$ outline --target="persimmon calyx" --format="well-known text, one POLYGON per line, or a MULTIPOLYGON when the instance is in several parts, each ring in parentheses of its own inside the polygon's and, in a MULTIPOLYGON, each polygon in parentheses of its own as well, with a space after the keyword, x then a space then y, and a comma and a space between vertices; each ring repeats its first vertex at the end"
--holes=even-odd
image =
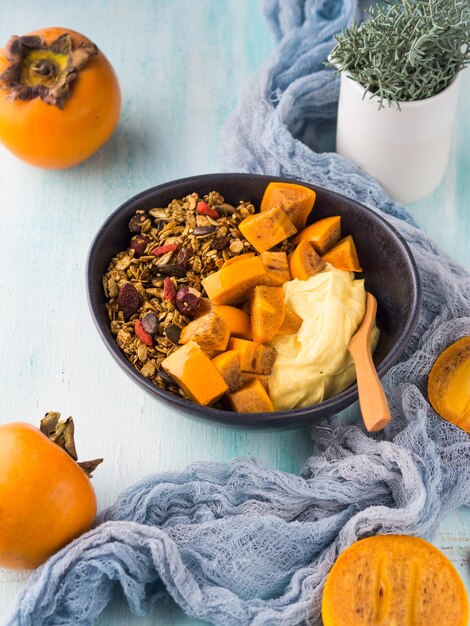
POLYGON ((78 462, 74 439, 74 425, 73 418, 69 417, 65 420, 60 421, 60 413, 51 411, 46 414, 40 423, 40 431, 49 438, 52 442, 56 444, 69 454, 69 455, 83 470, 87 474, 89 478, 92 478, 92 473, 103 460, 102 458, 91 460, 93 461, 78 462))
POLYGON ((48 46, 40 36, 13 36, 6 45, 7 60, 12 64, 0 75, 0 88, 8 91, 8 97, 13 100, 31 100, 38 97, 47 104, 56 106, 63 110, 65 100, 70 92, 71 84, 77 77, 80 70, 84 68, 88 62, 98 54, 98 48, 94 43, 86 41, 74 46, 70 34, 64 33, 48 46))

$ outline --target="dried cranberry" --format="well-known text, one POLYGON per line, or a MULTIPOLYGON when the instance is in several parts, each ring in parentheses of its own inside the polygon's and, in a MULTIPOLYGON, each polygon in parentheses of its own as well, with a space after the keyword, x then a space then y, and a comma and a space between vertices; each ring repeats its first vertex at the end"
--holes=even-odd
POLYGON ((158 321, 157 316, 153 313, 148 313, 141 319, 143 330, 152 336, 157 330, 158 326, 158 321))
POLYGON ((230 238, 228 237, 221 237, 214 239, 212 244, 212 248, 216 250, 224 250, 228 248, 230 243, 230 238))
POLYGON ((183 285, 178 291, 176 295, 176 305, 180 313, 188 317, 193 317, 199 307, 201 299, 201 295, 200 292, 193 288, 186 285, 183 285))
POLYGON ((144 222, 148 219, 148 217, 145 213, 143 214, 137 214, 132 217, 129 223, 129 228, 130 232, 134 233, 139 234, 141 233, 144 222))
POLYGON ((134 250, 134 258, 138 258, 144 254, 147 246, 151 240, 149 236, 143 235, 137 235, 131 238, 129 248, 134 250))
POLYGON ((176 294, 176 288, 174 282, 168 277, 166 277, 163 282, 164 292, 164 299, 171 302, 175 300, 176 294))
POLYGON ((131 283, 124 283, 120 288, 117 299, 118 307, 123 313, 126 320, 128 319, 138 311, 141 305, 141 298, 138 292, 131 283))
POLYGON ((144 328, 141 320, 137 319, 136 321, 135 319, 135 331, 138 338, 146 345, 150 347, 152 347, 153 343, 152 336, 147 332, 146 332, 144 328))
POLYGON ((184 247, 179 250, 177 258, 177 263, 180 267, 185 268, 186 268, 190 259, 192 255, 191 250, 188 248, 184 247))

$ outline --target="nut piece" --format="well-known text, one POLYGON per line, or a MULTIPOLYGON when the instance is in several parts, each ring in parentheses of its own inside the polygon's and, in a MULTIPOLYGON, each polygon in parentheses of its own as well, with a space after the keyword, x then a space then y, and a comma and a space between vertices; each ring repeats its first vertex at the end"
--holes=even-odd
POLYGON ((118 307, 123 313, 126 320, 127 320, 138 311, 141 305, 141 297, 133 285, 127 282, 121 286, 117 299, 118 307))

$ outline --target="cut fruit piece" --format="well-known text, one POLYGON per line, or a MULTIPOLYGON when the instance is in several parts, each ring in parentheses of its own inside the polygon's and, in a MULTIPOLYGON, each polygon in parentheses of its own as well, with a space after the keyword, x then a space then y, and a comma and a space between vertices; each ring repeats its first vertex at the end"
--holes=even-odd
POLYGON ((242 386, 256 379, 259 380, 267 392, 269 393, 269 375, 256 374, 251 372, 241 372, 241 380, 242 386))
POLYGON ((191 341, 168 356, 162 363, 163 369, 169 374, 192 401, 205 406, 213 403, 220 399, 229 388, 217 368, 196 342, 191 341))
POLYGON ((273 412, 274 408, 267 392, 259 380, 256 379, 242 386, 239 390, 232 393, 228 393, 225 400, 230 409, 235 412, 244 413, 273 412))
POLYGON ((213 311, 205 315, 192 321, 182 330, 179 343, 184 344, 194 340, 203 350, 210 351, 222 351, 226 349, 230 336, 230 329, 225 320, 213 311))
POLYGON ((335 216, 322 219, 308 226, 303 230, 294 238, 293 242, 297 244, 304 240, 309 241, 319 255, 324 254, 340 240, 341 236, 341 216, 335 216))
POLYGON ((362 272, 362 269, 360 265, 355 244, 351 234, 343 239, 321 257, 323 261, 332 264, 336 269, 356 272, 362 272))
POLYGON ((213 310, 213 305, 209 299, 207 298, 200 298, 199 305, 194 315, 194 319, 197 319, 209 313, 213 310))
POLYGON ((217 271, 203 279, 202 284, 209 298, 213 304, 236 304, 249 297, 251 289, 257 285, 270 283, 259 255, 241 260, 217 271))
POLYGON ((273 207, 278 207, 284 210, 289 218, 298 230, 304 229, 307 219, 313 207, 316 197, 316 192, 302 185, 292 183, 272 182, 268 184, 261 202, 261 212, 267 211, 273 207))
POLYGON ((224 262, 222 269, 242 260, 247 260, 245 259, 251 258, 255 256, 255 253, 251 252, 249 253, 245 253, 231 258, 224 262))
POLYGON ((254 342, 232 337, 229 341, 228 346, 228 350, 238 350, 240 357, 240 364, 242 371, 246 371, 254 373, 267 375, 271 374, 275 359, 277 354, 275 349, 271 347, 254 343, 254 342))
POLYGON ((280 327, 277 332, 277 335, 288 335, 293 334, 299 331, 303 321, 291 308, 285 306, 285 314, 284 319, 280 327))
POLYGON ((230 333, 232 336, 250 340, 252 339, 251 320, 248 314, 238 308, 227 305, 215 305, 214 310, 228 325, 230 329, 230 333))
POLYGON ((218 355, 212 359, 212 363, 215 365, 227 384, 229 392, 232 392, 238 389, 242 386, 239 352, 235 350, 229 350, 218 355))
POLYGON ((322 623, 326 626, 468 626, 469 607, 466 589, 456 569, 446 556, 435 547, 421 538, 403 535, 378 535, 359 540, 340 554, 329 573, 325 584, 322 601, 322 623))
POLYGON ((325 263, 322 259, 316 252, 313 247, 308 241, 305 240, 300 242, 289 257, 289 266, 292 278, 295 279, 305 280, 314 275, 322 271, 325 267, 325 263))
POLYGON ((275 286, 280 286, 291 280, 290 272, 286 252, 281 251, 279 252, 272 252, 266 251, 261 253, 260 257, 271 284, 275 286))
POLYGON ((251 303, 251 327, 254 342, 261 343, 266 342, 273 338, 278 331, 283 321, 285 313, 285 308, 283 291, 281 287, 258 286, 254 288, 251 303))
POLYGON ((278 207, 274 207, 266 211, 249 216, 242 221, 238 227, 240 231, 250 244, 260 253, 268 250, 297 232, 296 228, 282 209, 278 207))
POLYGON ((470 434, 470 336, 466 336, 451 345, 437 358, 430 372, 428 382, 428 398, 434 409, 440 416, 466 431, 470 434))

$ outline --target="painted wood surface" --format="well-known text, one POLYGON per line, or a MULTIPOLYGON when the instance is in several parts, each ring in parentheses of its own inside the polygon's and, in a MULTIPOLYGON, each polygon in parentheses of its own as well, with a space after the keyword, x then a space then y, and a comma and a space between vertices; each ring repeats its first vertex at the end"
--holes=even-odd
MULTIPOLYGON (((3 272, 0 290, 0 422, 23 420, 36 423, 49 408, 76 417, 77 447, 82 458, 104 455, 105 463, 96 473, 94 483, 101 509, 112 503, 121 490, 150 472, 182 467, 195 460, 227 461, 242 455, 257 456, 270 467, 297 473, 312 450, 308 429, 288 432, 248 432, 220 428, 183 418, 147 396, 125 376, 108 355, 93 326, 85 299, 84 266, 89 242, 106 216, 129 196, 163 181, 216 170, 224 148, 219 133, 248 77, 258 68, 274 46, 256 0, 83 0, 79 3, 68 0, 19 0, 15 3, 0 2, 0 42, 43 26, 62 25, 85 33, 105 52, 117 71, 123 92, 123 111, 120 126, 111 141, 89 161, 70 171, 47 172, 27 167, 0 148, 0 245, 3 272)), ((470 121, 464 111, 470 95, 470 75, 465 79, 461 96, 456 137, 448 174, 439 189, 429 198, 411 207, 418 221, 451 255, 470 268, 470 178, 470 121)), ((436 541, 457 566, 470 589, 468 566, 470 546, 470 513, 462 509, 451 514, 442 525, 436 541)), ((134 618, 118 598, 97 621, 102 626, 158 624, 176 626, 203 624, 185 617, 173 603, 158 606, 149 618, 134 618)), ((5 620, 26 575, 0 570, 0 622, 5 620)), ((356 419, 355 409, 348 411, 349 419, 356 419)))

